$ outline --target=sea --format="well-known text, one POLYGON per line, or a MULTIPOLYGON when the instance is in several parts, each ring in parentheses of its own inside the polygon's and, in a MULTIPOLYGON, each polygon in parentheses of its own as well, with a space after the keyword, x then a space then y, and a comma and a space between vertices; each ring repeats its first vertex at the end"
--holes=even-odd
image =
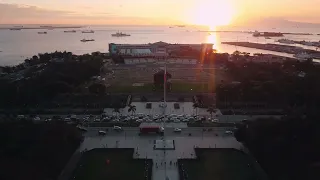
MULTIPOLYGON (((243 47, 228 45, 220 43, 229 41, 238 42, 243 41, 261 43, 277 43, 278 38, 266 39, 263 37, 254 37, 246 31, 258 31, 262 32, 266 31, 271 32, 310 33, 314 35, 285 35, 283 38, 294 40, 316 41, 320 41, 320 28, 258 28, 234 27, 227 27, 216 29, 210 29, 206 27, 192 26, 186 26, 182 27, 174 26, 136 26, 128 25, 116 26, 107 25, 103 26, 85 26, 81 28, 73 28, 78 32, 74 33, 65 33, 64 30, 74 30, 61 28, 49 30, 50 29, 30 29, 14 30, 6 29, 0 26, 0 66, 7 66, 16 65, 23 62, 24 60, 40 53, 59 51, 69 51, 78 55, 97 51, 104 52, 108 52, 108 43, 136 44, 146 44, 161 41, 169 43, 181 43, 190 44, 213 43, 216 50, 221 53, 232 53, 237 50, 241 52, 273 54, 288 57, 293 57, 293 55, 289 54, 243 47), (132 35, 125 37, 112 37, 111 34, 118 32, 117 31, 132 35), (80 39, 93 39, 96 41, 86 42, 81 42, 80 39), (93 30, 95 33, 80 33, 85 30, 93 30), (45 30, 48 34, 37 34, 45 30), (215 32, 206 32, 212 30, 215 32)), ((305 46, 301 45, 295 45, 310 49, 317 50, 316 47, 305 46)))

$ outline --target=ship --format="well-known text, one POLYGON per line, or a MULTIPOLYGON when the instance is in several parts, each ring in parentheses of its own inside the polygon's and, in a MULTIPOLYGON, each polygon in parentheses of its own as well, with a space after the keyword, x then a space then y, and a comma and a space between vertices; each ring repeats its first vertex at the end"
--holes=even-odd
POLYGON ((277 42, 285 44, 294 44, 296 43, 292 40, 286 39, 279 39, 277 42))
POLYGON ((313 57, 305 52, 301 52, 303 53, 298 53, 293 55, 294 57, 302 60, 306 60, 311 58, 313 57))
POLYGON ((284 35, 282 33, 270 32, 265 32, 261 33, 257 31, 256 30, 253 34, 254 37, 281 37, 284 35))
POLYGON ((21 30, 21 28, 10 28, 10 30, 21 30))
POLYGON ((42 32, 38 32, 38 34, 46 34, 48 33, 44 31, 42 32))
POLYGON ((111 34, 111 36, 116 37, 121 37, 128 36, 132 36, 130 34, 126 34, 121 32, 118 32, 114 34, 111 34))
POLYGON ((93 39, 83 39, 79 41, 83 42, 96 41, 93 39))
POLYGON ((67 33, 75 33, 77 31, 75 30, 67 30, 63 32, 67 33))
POLYGON ((82 33, 94 33, 94 31, 93 30, 90 30, 86 31, 82 31, 82 33))
POLYGON ((259 37, 260 35, 261 34, 257 31, 256 30, 253 34, 254 37, 259 37))

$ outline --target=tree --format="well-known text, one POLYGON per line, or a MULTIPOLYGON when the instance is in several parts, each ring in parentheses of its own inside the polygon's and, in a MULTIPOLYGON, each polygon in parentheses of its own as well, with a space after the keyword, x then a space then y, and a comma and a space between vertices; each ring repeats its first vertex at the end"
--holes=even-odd
POLYGON ((135 114, 136 110, 136 106, 134 105, 130 105, 128 111, 128 112, 132 112, 132 115, 135 114))
POLYGON ((97 83, 92 84, 90 87, 89 85, 89 89, 90 93, 99 94, 104 94, 106 91, 106 86, 103 84, 97 83))
POLYGON ((235 50, 232 54, 234 58, 235 56, 235 58, 237 61, 240 56, 241 52, 236 50, 236 52, 235 50))
POLYGON ((113 112, 117 113, 118 116, 120 112, 120 108, 114 108, 113 112))
POLYGON ((196 116, 197 114, 197 110, 199 106, 196 102, 195 104, 194 102, 193 107, 196 111, 196 116))
POLYGON ((209 112, 211 116, 211 120, 212 118, 212 114, 216 112, 216 111, 213 107, 209 107, 207 110, 207 112, 209 112))

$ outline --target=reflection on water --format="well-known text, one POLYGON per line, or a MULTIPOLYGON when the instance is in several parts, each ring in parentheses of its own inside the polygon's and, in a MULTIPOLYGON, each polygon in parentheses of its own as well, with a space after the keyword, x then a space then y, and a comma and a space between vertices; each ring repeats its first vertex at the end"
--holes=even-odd
POLYGON ((208 34, 206 43, 207 42, 208 43, 212 43, 213 45, 213 49, 214 49, 218 52, 220 52, 220 47, 219 49, 220 42, 218 40, 218 34, 215 32, 210 32, 212 33, 208 34))
POLYGON ((221 52, 220 45, 221 44, 220 41, 219 33, 213 31, 217 31, 216 30, 216 28, 214 27, 210 27, 210 31, 211 31, 213 32, 208 33, 207 38, 206 36, 206 41, 207 43, 211 43, 213 44, 213 48, 214 50, 215 48, 216 52, 221 52))

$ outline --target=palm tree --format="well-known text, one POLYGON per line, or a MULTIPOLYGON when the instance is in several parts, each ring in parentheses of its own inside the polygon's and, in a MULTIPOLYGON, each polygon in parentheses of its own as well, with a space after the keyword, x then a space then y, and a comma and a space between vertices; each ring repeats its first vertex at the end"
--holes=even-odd
POLYGON ((216 111, 213 107, 209 107, 207 110, 207 112, 209 112, 211 116, 211 120, 212 118, 212 114, 216 112, 216 111))
POLYGON ((118 108, 114 108, 113 112, 114 112, 118 114, 120 113, 120 109, 118 108))
POLYGON ((130 105, 128 111, 128 112, 132 112, 132 115, 135 114, 136 110, 136 106, 134 105, 130 105))
POLYGON ((199 106, 196 102, 195 104, 194 102, 193 107, 196 111, 196 116, 197 114, 197 110, 199 106))

